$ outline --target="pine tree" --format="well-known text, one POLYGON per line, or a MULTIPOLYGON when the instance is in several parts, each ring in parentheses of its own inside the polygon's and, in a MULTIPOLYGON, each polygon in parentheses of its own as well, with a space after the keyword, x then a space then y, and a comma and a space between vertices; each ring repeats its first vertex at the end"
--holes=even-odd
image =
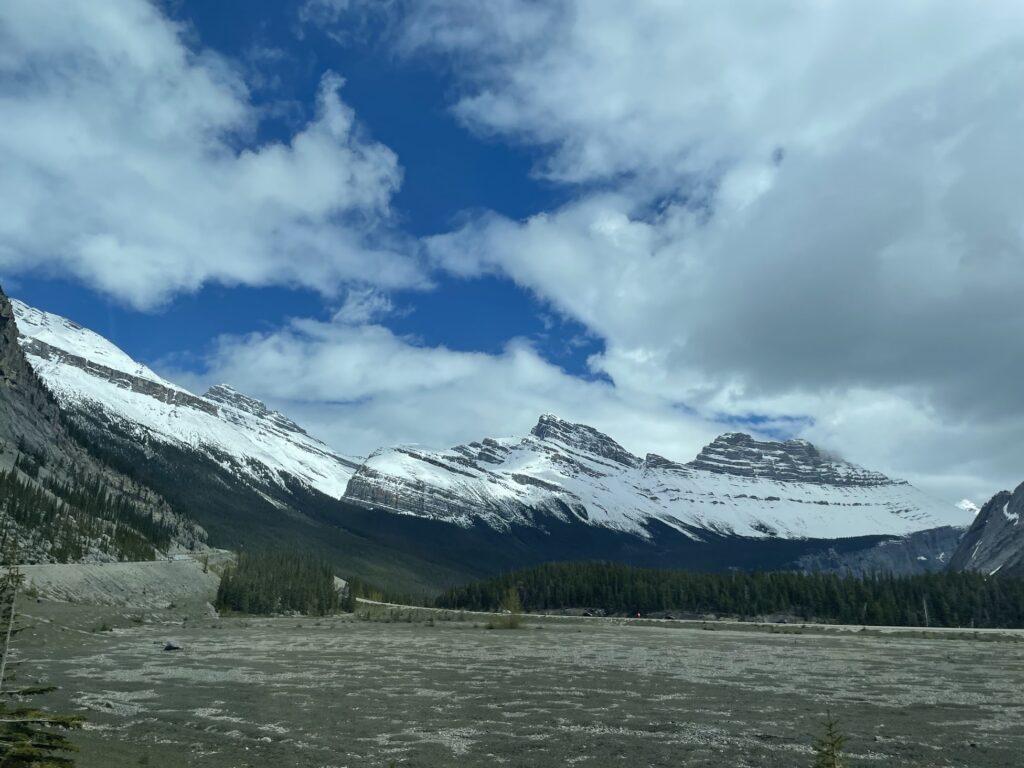
POLYGON ((357 606, 357 601, 355 591, 351 582, 349 582, 344 589, 341 607, 342 610, 348 613, 355 613, 357 606))
POLYGON ((844 768, 847 764, 842 756, 842 748, 845 742, 845 736, 840 732, 838 722, 832 715, 830 711, 827 711, 824 733, 814 745, 815 760, 812 768, 844 768))
POLYGON ((25 703, 30 697, 52 691, 53 687, 13 687, 12 637, 20 631, 15 622, 15 607, 17 592, 24 578, 16 566, 16 557, 10 556, 8 566, 0 577, 0 768, 67 768, 75 763, 72 759, 62 754, 77 751, 73 743, 59 731, 81 728, 82 717, 54 714, 25 703))

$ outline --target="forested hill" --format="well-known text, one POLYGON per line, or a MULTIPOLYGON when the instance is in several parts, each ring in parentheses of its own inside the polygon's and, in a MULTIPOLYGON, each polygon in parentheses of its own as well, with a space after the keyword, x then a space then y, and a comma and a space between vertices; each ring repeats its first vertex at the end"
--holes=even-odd
POLYGON ((448 591, 438 601, 439 607, 478 610, 497 610, 510 587, 517 590, 526 611, 537 611, 582 608, 622 615, 673 612, 746 618, 786 615, 805 621, 847 624, 947 627, 1024 627, 1024 579, 967 573, 942 573, 910 576, 846 577, 829 574, 805 574, 797 572, 773 572, 706 574, 664 569, 646 569, 611 563, 593 562, 585 563, 554 563, 514 572, 448 591))

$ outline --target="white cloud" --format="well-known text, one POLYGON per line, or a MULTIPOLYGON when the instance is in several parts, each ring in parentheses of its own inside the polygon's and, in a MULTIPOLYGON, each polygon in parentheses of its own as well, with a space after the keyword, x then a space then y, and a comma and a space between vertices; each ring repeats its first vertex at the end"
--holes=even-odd
POLYGON ((363 137, 351 109, 341 101, 342 78, 328 71, 321 81, 315 117, 285 143, 254 143, 260 112, 251 104, 246 86, 233 64, 213 53, 186 46, 185 31, 144 0, 108 0, 103 3, 63 3, 52 0, 11 0, 0 5, 0 192, 0 270, 7 274, 31 271, 74 276, 139 308, 155 307, 178 291, 192 291, 211 281, 242 285, 297 284, 333 293, 345 280, 392 288, 423 284, 424 278, 401 239, 387 234, 390 199, 402 180, 397 158, 388 148, 363 137))
POLYGON ((100 5, 10 0, 0 8, 0 271, 69 273, 142 308, 208 282, 302 284, 333 293, 355 284, 332 322, 296 321, 274 333, 222 340, 210 362, 210 377, 227 380, 302 417, 343 450, 364 451, 400 440, 445 445, 491 434, 521 434, 543 410, 594 424, 633 449, 686 459, 716 431, 708 419, 759 414, 776 426, 792 416, 810 416, 803 434, 867 466, 906 477, 954 501, 1018 483, 1024 438, 1024 360, 1022 136, 1024 129, 1024 6, 1007 0, 864 2, 697 0, 686 3, 522 0, 310 1, 299 16, 304 23, 339 24, 331 32, 342 43, 380 8, 404 53, 445 57, 457 82, 454 115, 473 131, 532 146, 544 157, 537 172, 577 193, 571 203, 521 222, 490 214, 424 244, 434 266, 462 276, 505 274, 606 342, 589 365, 615 382, 579 380, 551 365, 521 340, 494 356, 423 347, 371 323, 393 309, 387 291, 426 283, 409 243, 388 231, 390 200, 402 179, 396 156, 360 133, 337 75, 324 76, 314 119, 285 143, 253 144, 259 115, 232 63, 184 45, 183 31, 142 0, 111 0, 100 5))
POLYGON ((479 438, 525 435, 543 412, 554 412, 564 418, 584 421, 606 431, 636 453, 653 452, 688 459, 719 431, 701 420, 673 408, 656 398, 625 398, 607 382, 580 380, 545 361, 525 340, 513 340, 500 355, 455 351, 440 347, 422 347, 377 325, 355 326, 298 319, 277 332, 222 339, 212 355, 203 381, 190 380, 195 387, 223 380, 260 397, 311 427, 316 435, 347 452, 365 454, 388 444, 413 442, 440 448, 479 438))
POLYGON ((606 179, 625 172, 672 179, 683 171, 706 172, 713 164, 745 157, 767 158, 777 146, 826 146, 834 136, 889 99, 932 82, 996 46, 1018 39, 1024 8, 1009 0, 979 4, 965 0, 926 2, 779 0, 752 5, 744 0, 695 0, 673 3, 648 0, 626 4, 601 0, 561 0, 549 3, 509 0, 482 5, 472 0, 421 0, 399 4, 404 11, 398 41, 406 52, 427 51, 451 55, 469 90, 455 104, 455 113, 473 127, 552 148, 548 173, 565 180, 606 179))
POLYGON ((1017 383, 1024 377, 1024 307, 1018 299, 1024 280, 1024 198, 1017 182, 1024 170, 1019 138, 1024 130, 1024 7, 1015 2, 816 2, 811 0, 617 3, 574 0, 542 4, 521 0, 481 4, 458 0, 391 4, 397 44, 408 55, 441 55, 460 84, 453 114, 473 130, 539 147, 545 158, 537 171, 578 191, 564 207, 518 222, 489 213, 426 243, 435 264, 462 276, 503 273, 603 338, 607 350, 590 364, 613 379, 619 398, 646 397, 684 403, 705 414, 809 415, 815 422, 804 433, 871 467, 905 475, 953 499, 1017 483, 1023 470, 1014 460, 1024 448, 1024 397, 1017 383))

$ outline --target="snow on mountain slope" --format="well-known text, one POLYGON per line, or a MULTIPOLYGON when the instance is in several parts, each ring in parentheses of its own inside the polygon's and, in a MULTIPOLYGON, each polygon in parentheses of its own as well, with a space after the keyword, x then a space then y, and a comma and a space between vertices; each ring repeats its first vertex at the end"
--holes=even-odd
POLYGON ((969 511, 937 502, 911 486, 822 453, 807 441, 761 442, 739 432, 721 435, 686 465, 650 453, 641 459, 593 428, 543 415, 528 437, 480 441, 439 452, 408 446, 378 450, 365 462, 336 453, 286 417, 222 384, 198 396, 164 379, 98 335, 60 317, 12 301, 25 356, 64 406, 103 413, 143 441, 152 439, 194 448, 258 488, 269 481, 283 487, 290 476, 332 497, 373 508, 445 521, 469 528, 478 520, 502 531, 516 524, 532 525, 545 515, 648 537, 650 521, 658 521, 697 541, 708 533, 764 538, 833 538, 905 534, 948 526, 967 527, 974 516, 969 511))
POLYGON ((21 346, 28 360, 63 406, 101 409, 103 413, 142 438, 147 437, 196 449, 210 456, 228 470, 251 479, 254 483, 271 482, 283 485, 289 475, 334 498, 340 497, 360 460, 337 453, 282 415, 224 385, 215 386, 200 397, 162 378, 99 335, 61 317, 12 300, 21 346))
POLYGON ((827 456, 805 441, 762 442, 735 432, 716 438, 691 464, 679 464, 650 453, 641 460, 606 436, 585 425, 571 424, 549 415, 542 417, 529 436, 521 439, 487 439, 436 453, 407 446, 375 452, 349 482, 346 499, 366 506, 449 521, 467 527, 479 519, 498 529, 533 522, 539 512, 646 536, 646 522, 657 520, 699 540, 702 531, 751 537, 812 538, 828 539, 875 535, 899 535, 946 526, 967 526, 971 516, 954 506, 935 501, 912 486, 827 456))
POLYGON ((97 367, 101 367, 157 383, 169 390, 185 392, 183 388, 161 378, 146 366, 135 361, 105 338, 65 318, 35 309, 13 298, 11 302, 14 311, 22 346, 30 349, 39 348, 43 345, 80 357, 97 367))

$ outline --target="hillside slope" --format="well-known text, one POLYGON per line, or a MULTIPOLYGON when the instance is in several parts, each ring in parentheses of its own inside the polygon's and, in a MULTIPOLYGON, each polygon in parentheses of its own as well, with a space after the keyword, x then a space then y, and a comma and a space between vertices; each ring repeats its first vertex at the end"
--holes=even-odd
POLYGON ((186 516, 175 513, 160 495, 98 460, 74 437, 56 402, 29 364, 20 348, 12 305, 0 289, 0 518, 3 524, 0 544, 5 548, 15 544, 20 559, 27 562, 90 560, 145 559, 162 551, 201 547, 206 533, 186 516))

